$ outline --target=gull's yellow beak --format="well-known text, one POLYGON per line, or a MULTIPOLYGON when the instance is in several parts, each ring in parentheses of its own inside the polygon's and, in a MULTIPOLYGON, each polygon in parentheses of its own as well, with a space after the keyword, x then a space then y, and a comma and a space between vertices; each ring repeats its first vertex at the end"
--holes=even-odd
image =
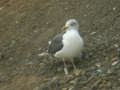
POLYGON ((63 26, 62 29, 63 30, 65 30, 69 28, 67 26, 63 26))

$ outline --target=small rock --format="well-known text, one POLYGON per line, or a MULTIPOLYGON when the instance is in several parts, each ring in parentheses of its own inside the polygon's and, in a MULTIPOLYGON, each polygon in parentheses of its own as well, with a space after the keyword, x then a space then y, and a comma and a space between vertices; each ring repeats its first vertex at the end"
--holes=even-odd
POLYGON ((85 13, 84 17, 88 16, 86 15, 85 13))
POLYGON ((120 48, 118 48, 117 51, 120 52, 120 48))
POLYGON ((9 60, 13 60, 13 57, 10 57, 9 60))
POLYGON ((4 7, 0 7, 0 12, 3 8, 4 7))
POLYGON ((40 90, 40 87, 36 87, 34 88, 32 89, 34 90, 40 90))
POLYGON ((74 87, 72 86, 67 90, 74 90, 74 87))
POLYGON ((107 86, 109 87, 113 85, 112 84, 111 82, 107 82, 107 86))
POLYGON ((45 66, 45 64, 43 63, 41 63, 39 64, 41 68, 44 68, 45 66))
POLYGON ((101 67, 101 64, 99 63, 94 64, 98 67, 101 67))
POLYGON ((50 45, 52 41, 48 41, 49 46, 50 45))
POLYGON ((92 32, 92 33, 89 34, 92 35, 96 34, 96 32, 92 32))
POLYGON ((117 49, 119 46, 118 44, 114 44, 114 45, 117 49))
POLYGON ((112 63, 112 66, 114 66, 118 64, 119 62, 120 61, 116 61, 112 63))
POLYGON ((87 3, 86 8, 89 8, 90 5, 88 4, 87 3))
POLYGON ((13 47, 15 45, 16 41, 14 40, 12 40, 10 46, 11 47, 13 47))
POLYGON ((43 49, 41 48, 38 49, 39 51, 43 49))
POLYGON ((65 6, 64 10, 68 10, 67 6, 66 8, 65 6))
POLYGON ((59 67, 57 69, 58 72, 63 71, 63 68, 59 67))
POLYGON ((109 69, 107 72, 109 74, 113 73, 111 72, 113 71, 109 69))
POLYGON ((57 80, 57 77, 56 76, 52 78, 52 82, 53 82, 57 80))
POLYGON ((120 77, 118 80, 120 81, 120 77))
POLYGON ((26 64, 29 65, 35 64, 31 61, 26 64))
POLYGON ((72 84, 75 84, 76 83, 78 79, 75 79, 69 82, 72 84))
POLYGON ((99 69, 95 71, 102 73, 102 70, 101 69, 99 69))
POLYGON ((62 88, 62 90, 67 90, 67 88, 62 88))
POLYGON ((14 22, 17 24, 20 22, 18 21, 14 22))
POLYGON ((49 23, 50 22, 46 22, 47 26, 49 23))
POLYGON ((99 76, 100 72, 96 71, 91 74, 94 76, 99 76))
POLYGON ((38 56, 47 56, 49 54, 45 52, 42 53, 38 54, 38 56))
POLYGON ((116 7, 113 7, 113 11, 117 10, 116 9, 116 7))
POLYGON ((37 30, 32 31, 35 33, 36 33, 39 31, 37 30))
POLYGON ((67 76, 68 74, 68 69, 66 68, 64 68, 64 71, 67 76))

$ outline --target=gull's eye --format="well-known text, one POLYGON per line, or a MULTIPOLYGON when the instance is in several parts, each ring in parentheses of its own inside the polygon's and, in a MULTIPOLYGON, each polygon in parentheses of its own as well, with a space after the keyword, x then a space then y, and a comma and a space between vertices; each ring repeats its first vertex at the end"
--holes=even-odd
POLYGON ((73 26, 77 23, 71 23, 71 26, 73 26))

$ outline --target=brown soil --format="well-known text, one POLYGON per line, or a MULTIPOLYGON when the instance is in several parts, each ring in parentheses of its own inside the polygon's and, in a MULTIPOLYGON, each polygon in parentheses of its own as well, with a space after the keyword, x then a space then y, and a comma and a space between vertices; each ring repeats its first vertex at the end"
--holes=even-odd
POLYGON ((119 64, 120 56, 120 0, 0 0, 0 90, 120 90, 120 62, 119 64), (74 18, 78 20, 80 24, 80 32, 84 39, 85 43, 85 50, 84 50, 86 57, 82 59, 78 58, 75 62, 78 68, 82 69, 80 73, 77 77, 73 74, 71 66, 68 61, 70 75, 68 76, 65 75, 63 69, 63 63, 60 59, 52 58, 48 56, 39 56, 39 54, 45 50, 48 45, 48 41, 57 34, 61 32, 60 29, 69 18, 74 18))

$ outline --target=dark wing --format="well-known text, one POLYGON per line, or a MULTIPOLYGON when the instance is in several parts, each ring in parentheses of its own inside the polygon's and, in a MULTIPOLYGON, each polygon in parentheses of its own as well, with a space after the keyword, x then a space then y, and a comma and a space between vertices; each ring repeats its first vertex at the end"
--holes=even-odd
POLYGON ((56 54, 55 53, 63 48, 63 44, 62 41, 63 37, 63 33, 56 35, 53 39, 50 45, 49 44, 48 53, 52 54, 56 54))

